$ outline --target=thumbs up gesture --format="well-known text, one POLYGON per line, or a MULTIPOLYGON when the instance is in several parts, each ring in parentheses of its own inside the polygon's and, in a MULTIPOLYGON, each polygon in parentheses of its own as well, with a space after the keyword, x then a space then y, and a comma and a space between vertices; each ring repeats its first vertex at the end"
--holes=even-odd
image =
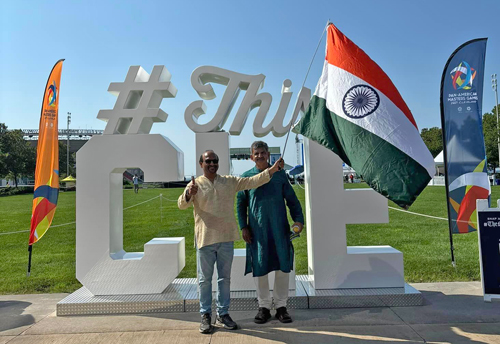
POLYGON ((186 195, 188 202, 191 197, 192 196, 196 195, 198 191, 198 186, 196 185, 194 176, 191 177, 191 182, 188 186, 186 195))

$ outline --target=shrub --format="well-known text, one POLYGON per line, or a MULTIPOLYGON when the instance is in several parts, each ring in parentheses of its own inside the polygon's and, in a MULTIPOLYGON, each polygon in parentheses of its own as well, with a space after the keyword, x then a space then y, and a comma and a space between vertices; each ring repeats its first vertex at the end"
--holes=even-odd
POLYGON ((0 197, 16 195, 33 193, 33 187, 17 187, 19 188, 11 187, 5 187, 1 189, 0 190, 0 197))

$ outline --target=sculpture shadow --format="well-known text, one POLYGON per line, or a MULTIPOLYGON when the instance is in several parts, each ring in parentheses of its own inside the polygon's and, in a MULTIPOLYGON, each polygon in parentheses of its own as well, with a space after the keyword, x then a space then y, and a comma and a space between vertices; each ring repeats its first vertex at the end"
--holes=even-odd
POLYGON ((24 326, 30 325, 35 323, 35 318, 30 314, 22 314, 26 308, 32 304, 29 302, 8 300, 6 301, 0 301, 0 314, 2 315, 0 318, 0 332, 24 326))

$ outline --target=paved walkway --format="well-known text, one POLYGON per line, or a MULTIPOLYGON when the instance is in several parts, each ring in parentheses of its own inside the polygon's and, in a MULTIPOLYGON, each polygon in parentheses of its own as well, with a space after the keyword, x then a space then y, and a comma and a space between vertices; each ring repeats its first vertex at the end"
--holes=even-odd
POLYGON ((213 335, 202 335, 198 333, 199 315, 195 313, 171 313, 148 315, 88 316, 57 317, 55 313, 56 305, 67 294, 15 295, 0 295, 0 344, 43 343, 136 343, 140 344, 169 343, 189 344, 194 343, 228 344, 253 343, 396 343, 500 343, 500 302, 487 303, 483 301, 480 282, 456 282, 450 283, 411 284, 423 293, 425 300, 424 307, 396 307, 313 310, 290 310, 295 322, 284 325, 275 320, 263 325, 253 323, 254 312, 231 312, 233 318, 242 328, 236 331, 218 330, 213 335))

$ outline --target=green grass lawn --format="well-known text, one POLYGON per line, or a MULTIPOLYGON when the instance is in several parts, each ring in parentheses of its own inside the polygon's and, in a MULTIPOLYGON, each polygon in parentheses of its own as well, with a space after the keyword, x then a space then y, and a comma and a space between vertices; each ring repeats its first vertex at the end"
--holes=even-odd
MULTIPOLYGON (((27 250, 29 233, 1 234, 26 230, 30 224, 32 195, 0 197, 0 294, 72 292, 81 286, 75 276, 75 192, 61 192, 53 226, 40 241, 34 245, 31 277, 26 277, 28 254, 27 250)), ((454 235, 456 269, 451 266, 447 221, 417 216, 389 209, 390 223, 383 224, 348 225, 347 232, 348 245, 390 245, 404 253, 405 277, 407 282, 463 281, 480 280, 477 239, 477 233, 454 235)), ((124 190, 124 209, 162 194, 163 202, 158 198, 124 211, 124 249, 129 252, 143 251, 143 244, 155 237, 186 237, 186 265, 179 277, 196 277, 195 250, 193 246, 193 210, 178 211, 176 201, 183 189, 142 189, 138 195, 129 190, 124 190)), ((409 211, 446 218, 445 187, 433 186, 426 188, 409 211)), ((307 252, 306 233, 294 241, 296 256, 296 274, 307 274, 307 252)), ((500 187, 493 186, 492 200, 500 199, 500 187)), ((296 187, 296 192, 303 206, 305 202, 304 190, 296 187)), ((346 184, 346 187, 367 187, 363 184, 346 184)), ((236 247, 244 247, 243 240, 236 242, 236 247)), ((389 201, 391 207, 398 207, 389 201)))

